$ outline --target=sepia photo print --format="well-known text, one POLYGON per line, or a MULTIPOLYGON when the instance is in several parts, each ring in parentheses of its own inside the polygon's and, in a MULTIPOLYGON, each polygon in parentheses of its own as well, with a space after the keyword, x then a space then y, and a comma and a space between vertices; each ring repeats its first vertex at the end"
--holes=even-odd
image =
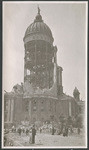
POLYGON ((41 1, 27 1, 29 2, 21 1, 5 1, 2 3, 3 11, 3 70, 3 86, 2 109, 2 148, 11 148, 9 149, 18 148, 77 148, 87 148, 87 41, 88 3, 83 1, 73 2, 41 1))

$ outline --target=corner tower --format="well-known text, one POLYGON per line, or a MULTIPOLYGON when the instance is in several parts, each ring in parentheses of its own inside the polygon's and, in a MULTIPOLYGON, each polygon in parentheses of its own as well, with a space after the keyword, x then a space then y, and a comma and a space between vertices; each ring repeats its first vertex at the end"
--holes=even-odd
MULTIPOLYGON (((33 23, 31 24, 30 24, 25 33, 24 40, 25 53, 24 64, 24 97, 23 97, 26 108, 25 111, 25 117, 32 121, 33 122, 37 120, 45 120, 50 118, 50 113, 49 114, 50 107, 49 109, 50 102, 51 100, 53 104, 54 102, 54 101, 58 100, 58 90, 60 85, 57 83, 59 78, 57 72, 58 70, 56 52, 57 54, 57 47, 52 45, 54 40, 50 29, 44 22, 42 19, 42 15, 41 17, 39 6, 38 8, 38 12, 33 23), (48 116, 45 114, 48 113, 48 116), (42 113, 40 112, 41 110, 42 112, 42 113)), ((52 113, 54 113, 55 112, 50 112, 52 113)))

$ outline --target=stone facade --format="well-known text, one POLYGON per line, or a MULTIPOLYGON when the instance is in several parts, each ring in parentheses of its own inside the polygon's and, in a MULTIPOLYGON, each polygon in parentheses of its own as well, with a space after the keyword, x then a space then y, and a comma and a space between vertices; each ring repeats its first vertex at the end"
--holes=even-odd
POLYGON ((77 113, 78 115, 78 106, 76 101, 75 98, 68 96, 63 93, 62 76, 62 72, 63 70, 61 66, 58 66, 57 61, 57 51, 58 51, 57 47, 53 45, 54 37, 53 39, 52 33, 50 29, 43 21, 38 8, 38 13, 33 23, 26 30, 24 38, 23 37, 25 51, 24 64, 24 84, 14 86, 12 92, 10 93, 5 93, 4 101, 5 109, 4 107, 5 119, 5 124, 9 123, 12 124, 18 124, 22 121, 27 119, 30 123, 34 123, 35 121, 39 121, 43 122, 49 120, 50 122, 53 116, 54 121, 58 121, 60 116, 62 115, 66 117, 71 116, 76 116, 77 113))

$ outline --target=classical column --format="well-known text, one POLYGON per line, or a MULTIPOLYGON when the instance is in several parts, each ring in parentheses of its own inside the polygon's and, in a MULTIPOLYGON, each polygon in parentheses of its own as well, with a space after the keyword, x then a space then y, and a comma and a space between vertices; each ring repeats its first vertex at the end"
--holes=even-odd
POLYGON ((25 53, 24 62, 24 78, 27 74, 27 71, 25 66, 26 64, 26 51, 25 49, 25 53))
POLYGON ((10 118, 10 98, 8 101, 8 113, 7 122, 9 122, 10 118))
POLYGON ((36 68, 37 64, 36 63, 37 63, 36 58, 37 60, 37 51, 36 40, 35 42, 35 87, 36 85, 36 68))
POLYGON ((56 55, 56 51, 54 47, 54 84, 56 82, 57 76, 57 63, 56 65, 57 60, 56 55))
POLYGON ((71 102, 69 102, 69 116, 73 115, 71 113, 71 102))
POLYGON ((63 68, 59 67, 59 86, 62 86, 62 69, 63 68))
MULTIPOLYGON (((47 42, 46 44, 46 71, 47 81, 48 79, 48 75, 47 70, 48 72, 47 65, 48 65, 47 58, 48 51, 47 42)), ((48 85, 47 84, 47 86, 48 86, 48 85)))
POLYGON ((29 113, 29 119, 31 122, 32 116, 32 101, 30 99, 29 104, 29 111, 28 109, 29 113))
POLYGON ((11 113, 10 111, 11 115, 11 117, 10 120, 12 124, 13 122, 13 117, 14 105, 14 100, 12 98, 11 103, 11 113))
POLYGON ((28 69, 24 68, 24 78, 27 74, 27 70, 28 69))

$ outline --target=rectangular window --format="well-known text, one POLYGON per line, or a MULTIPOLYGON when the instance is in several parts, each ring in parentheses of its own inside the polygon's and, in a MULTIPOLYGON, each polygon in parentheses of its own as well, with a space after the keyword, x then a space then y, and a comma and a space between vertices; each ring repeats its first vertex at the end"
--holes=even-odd
POLYGON ((36 111, 36 106, 34 106, 33 109, 33 111, 36 111))
POLYGON ((41 105, 41 111, 45 110, 44 109, 43 105, 42 107, 41 105))

